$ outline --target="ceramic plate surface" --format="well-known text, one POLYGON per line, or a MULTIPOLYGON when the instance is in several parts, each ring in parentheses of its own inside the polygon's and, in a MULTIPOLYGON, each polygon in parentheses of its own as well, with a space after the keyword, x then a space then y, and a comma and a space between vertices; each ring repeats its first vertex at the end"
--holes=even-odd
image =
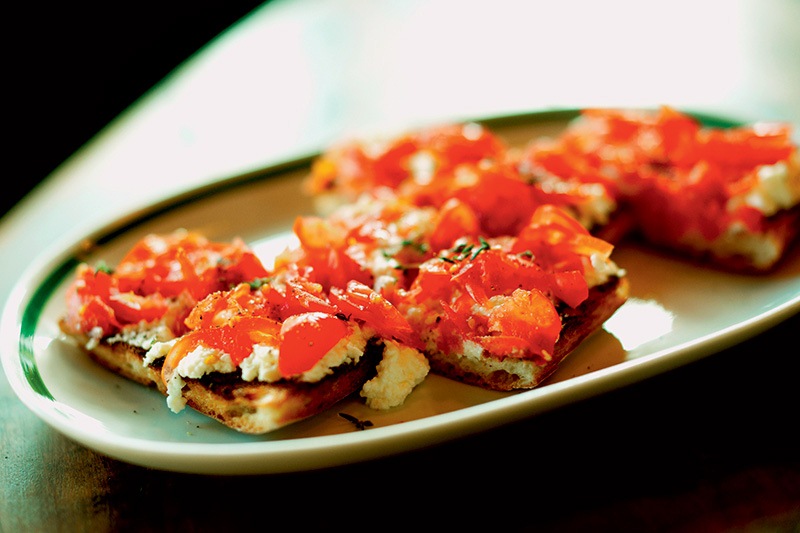
MULTIPOLYGON (((755 277, 710 270, 636 245, 622 244, 614 251, 616 262, 628 271, 632 296, 604 326, 566 359, 558 371, 538 389, 511 393, 490 392, 432 375, 412 393, 404 405, 384 413, 368 409, 356 396, 313 418, 262 436, 242 435, 189 409, 173 415, 159 393, 117 377, 92 362, 61 335, 56 322, 64 311, 64 291, 79 261, 115 263, 141 237, 150 232, 169 232, 177 228, 196 230, 217 241, 239 236, 266 260, 293 240, 290 232, 295 216, 314 213, 311 201, 302 193, 301 182, 308 169, 310 157, 246 176, 239 176, 132 213, 74 242, 68 242, 45 254, 18 283, 1 318, 3 367, 16 394, 36 415, 71 439, 110 457, 153 468, 193 473, 226 474, 290 472, 345 464, 407 451, 491 428, 595 395, 660 373, 716 352, 761 332, 800 311, 800 254, 796 248, 772 275, 755 277), (361 431, 339 413, 372 422, 372 426, 361 431)), ((572 110, 500 118, 487 123, 513 145, 560 130, 575 114, 572 110)))

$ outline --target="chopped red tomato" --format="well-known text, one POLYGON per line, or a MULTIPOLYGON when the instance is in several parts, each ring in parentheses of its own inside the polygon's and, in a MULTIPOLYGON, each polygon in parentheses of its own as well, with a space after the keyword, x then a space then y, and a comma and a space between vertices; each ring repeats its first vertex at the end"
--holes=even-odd
POLYGON ((208 328, 228 324, 240 316, 246 315, 267 316, 274 318, 278 314, 273 311, 284 303, 284 297, 280 294, 278 301, 274 297, 271 302, 268 295, 275 295, 268 285, 266 290, 253 289, 249 284, 242 283, 229 291, 218 291, 210 294, 197 303, 192 309, 185 320, 185 325, 190 329, 208 328))
POLYGON ((423 130, 418 133, 420 145, 438 156, 445 170, 456 165, 466 163, 476 163, 484 159, 499 159, 503 157, 507 149, 503 142, 487 128, 475 123, 445 125, 423 130))
POLYGON ((439 349, 447 352, 460 351, 463 340, 472 340, 494 355, 526 358, 534 356, 549 358, 561 331, 561 320, 553 301, 539 289, 514 288, 489 296, 488 291, 496 287, 482 287, 480 301, 476 302, 476 287, 472 286, 469 294, 454 290, 447 300, 439 301, 442 315, 436 326, 439 333, 439 349))
POLYGON ((159 293, 164 296, 176 296, 185 290, 198 299, 216 290, 225 290, 231 285, 268 275, 266 270, 257 258, 238 240, 228 243, 212 242, 197 233, 179 231, 165 235, 149 235, 138 242, 119 263, 114 273, 122 291, 130 291, 141 294, 159 293))
POLYGON ((344 224, 340 225, 318 217, 300 217, 295 221, 294 230, 300 241, 300 247, 292 259, 294 267, 298 265, 310 269, 310 276, 326 290, 332 286, 343 286, 351 279, 356 279, 366 283, 371 281, 371 274, 368 270, 364 247, 356 244, 348 244, 348 229, 344 224))
POLYGON ((324 294, 322 285, 298 278, 299 279, 290 279, 285 282, 286 288, 286 301, 285 305, 282 309, 282 316, 287 317, 300 313, 307 312, 321 312, 330 314, 334 314, 338 311, 334 305, 330 303, 324 294))
MULTIPOLYGON (((627 201, 635 208, 638 224, 647 237, 657 242, 680 246, 690 236, 713 240, 735 223, 742 223, 755 232, 766 218, 747 206, 732 208, 728 202, 736 196, 745 195, 756 187, 755 172, 759 166, 772 164, 789 159, 797 150, 790 125, 785 123, 756 123, 751 125, 727 128, 707 127, 694 118, 664 105, 656 111, 594 109, 585 111, 553 144, 566 163, 559 169, 553 164, 547 168, 557 173, 583 166, 598 172, 609 180, 618 182, 627 201)), ((547 154, 534 153, 547 166, 547 154)))
POLYGON ((281 339, 278 367, 281 374, 286 377, 300 374, 309 370, 331 350, 339 341, 347 336, 351 330, 346 320, 330 314, 319 312, 311 312, 290 316, 284 321, 280 331, 281 339))
POLYGON ((522 229, 511 251, 519 253, 529 253, 535 262, 547 270, 560 272, 574 270, 583 273, 585 269, 585 260, 593 254, 608 258, 613 250, 613 245, 604 240, 593 236, 571 216, 563 210, 553 205, 544 205, 536 209, 528 225, 522 229))
POLYGON ((389 187, 393 189, 414 189, 419 182, 432 181, 434 175, 448 173, 459 164, 473 164, 484 159, 501 159, 506 151, 505 144, 489 130, 477 124, 448 124, 423 129, 383 142, 366 143, 355 141, 334 147, 314 162, 310 178, 306 183, 307 188, 313 193, 335 190, 352 198, 365 191, 381 187, 389 187))
POLYGON ((82 265, 77 269, 76 278, 68 288, 66 295, 66 306, 65 325, 72 331, 79 333, 88 333, 98 327, 104 335, 112 334, 120 329, 120 323, 116 317, 114 311, 109 304, 112 281, 108 273, 101 271, 96 271, 87 265, 82 265))
POLYGON ((481 224, 481 233, 490 236, 515 235, 530 217, 535 207, 533 192, 532 188, 522 180, 514 168, 509 165, 473 165, 468 167, 464 165, 458 167, 457 172, 474 174, 463 186, 461 180, 454 180, 457 184, 449 194, 457 198, 473 209, 481 224))
POLYGON ((457 198, 452 198, 444 202, 438 212, 434 228, 428 237, 431 248, 436 251, 452 247, 457 239, 464 237, 477 237, 480 233, 480 220, 472 208, 457 198))
POLYGON ((347 283, 346 288, 332 287, 329 296, 331 301, 345 316, 359 320, 375 330, 379 335, 385 338, 394 338, 410 346, 417 347, 421 346, 418 336, 413 330, 408 322, 397 309, 386 298, 362 283, 353 280, 347 283))
POLYGON ((182 231, 164 235, 148 235, 135 244, 113 271, 96 270, 84 265, 78 269, 75 281, 67 294, 68 318, 69 326, 77 332, 88 333, 93 327, 101 327, 104 336, 112 334, 125 325, 164 319, 176 335, 184 331, 183 320, 197 301, 214 292, 228 289, 232 285, 266 276, 267 272, 257 257, 238 239, 228 243, 211 242, 197 233, 182 231))
POLYGON ((753 126, 725 129, 702 129, 698 132, 697 141, 697 158, 725 166, 751 168, 758 165, 773 164, 779 161, 787 159, 796 149, 791 138, 791 130, 788 125, 780 124, 758 124, 753 126))
POLYGON ((129 292, 111 294, 109 298, 108 304, 114 312, 114 316, 122 323, 136 323, 140 321, 150 322, 159 319, 166 313, 169 308, 169 301, 159 294, 155 294, 146 296, 142 296, 129 292))
POLYGON ((489 311, 488 324, 489 335, 480 337, 480 343, 488 350, 496 354, 522 355, 514 351, 496 351, 500 347, 495 344, 501 337, 520 339, 528 351, 532 350, 546 359, 550 359, 561 330, 561 319, 549 298, 539 290, 528 290, 516 289, 509 295, 495 298, 489 311))

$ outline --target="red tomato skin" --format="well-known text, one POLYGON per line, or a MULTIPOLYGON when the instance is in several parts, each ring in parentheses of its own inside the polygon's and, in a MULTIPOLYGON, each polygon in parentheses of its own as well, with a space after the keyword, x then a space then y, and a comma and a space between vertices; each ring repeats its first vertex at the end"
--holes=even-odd
POLYGON ((389 339, 393 338, 415 348, 420 348, 422 343, 418 335, 396 307, 380 294, 364 284, 352 279, 344 289, 337 287, 332 287, 329 296, 331 301, 343 315, 350 319, 356 319, 373 329, 382 337, 389 339))
POLYGON ((267 272, 259 260, 240 239, 235 239, 230 243, 212 242, 196 232, 177 231, 170 234, 148 235, 136 243, 121 260, 113 272, 93 269, 87 265, 79 266, 74 284, 67 294, 67 321, 76 332, 88 333, 92 327, 101 327, 105 337, 127 325, 164 319, 176 335, 187 330, 182 320, 188 317, 193 305, 211 293, 226 290, 233 285, 267 276, 267 272))
POLYGON ((301 374, 309 370, 327 354, 339 341, 347 336, 351 331, 347 321, 336 316, 320 312, 309 312, 291 316, 284 321, 280 331, 280 353, 278 363, 278 367, 282 376, 289 377, 301 374))

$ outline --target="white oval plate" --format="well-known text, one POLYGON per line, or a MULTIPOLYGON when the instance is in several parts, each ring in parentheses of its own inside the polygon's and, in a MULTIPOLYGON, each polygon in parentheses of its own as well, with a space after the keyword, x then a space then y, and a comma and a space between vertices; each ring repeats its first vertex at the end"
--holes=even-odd
MULTIPOLYGON (((177 415, 170 412, 161 394, 121 378, 96 365, 63 338, 56 323, 64 310, 64 291, 79 261, 95 262, 102 259, 111 264, 147 232, 168 232, 180 227, 199 231, 218 241, 240 236, 266 259, 291 241, 290 229, 296 215, 313 213, 311 202, 300 190, 310 157, 245 176, 239 176, 132 213, 75 242, 63 243, 31 267, 13 291, 2 316, 2 362, 14 392, 36 415, 71 439, 110 457, 153 468, 191 473, 230 474, 290 472, 340 465, 412 450, 488 429, 629 384, 693 361, 757 334, 800 310, 800 254, 796 248, 772 275, 755 277, 726 273, 702 267, 628 243, 617 247, 615 260, 629 272, 632 296, 600 330, 575 351, 546 383, 534 390, 512 393, 490 392, 432 375, 412 393, 404 405, 387 412, 372 411, 354 396, 323 414, 264 436, 242 435, 189 409, 177 415), (344 413, 373 424, 362 430, 339 414, 344 413)), ((577 111, 565 110, 488 120, 492 128, 513 144, 559 130, 577 111)))

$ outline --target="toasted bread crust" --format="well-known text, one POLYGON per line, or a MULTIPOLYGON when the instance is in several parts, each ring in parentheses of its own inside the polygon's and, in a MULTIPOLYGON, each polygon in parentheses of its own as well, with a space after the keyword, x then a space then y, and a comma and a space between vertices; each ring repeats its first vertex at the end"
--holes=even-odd
POLYGON ((609 282, 594 288, 590 292, 589 298, 578 307, 562 314, 563 327, 552 358, 546 362, 542 359, 523 360, 516 358, 508 358, 501 360, 489 357, 469 358, 461 354, 435 352, 427 354, 431 365, 431 372, 469 384, 500 391, 535 388, 556 369, 561 361, 586 338, 593 333, 626 301, 629 290, 629 284, 626 278, 613 278, 609 282))
MULTIPOLYGON (((360 390, 364 383, 375 375, 381 352, 381 346, 372 344, 357 363, 338 367, 333 374, 316 383, 285 381, 273 383, 242 381, 239 372, 228 374, 210 374, 198 379, 184 378, 185 385, 182 394, 190 407, 242 433, 262 434, 321 413, 352 394, 360 390)), ((167 372, 166 379, 170 377, 167 372)))
POLYGON ((144 366, 144 359, 146 352, 143 348, 123 342, 110 343, 104 339, 92 343, 90 337, 84 333, 77 333, 66 328, 63 319, 59 324, 62 331, 76 342, 88 355, 94 361, 114 373, 146 386, 153 387, 166 395, 166 388, 161 379, 161 362, 157 361, 149 366, 144 366))

